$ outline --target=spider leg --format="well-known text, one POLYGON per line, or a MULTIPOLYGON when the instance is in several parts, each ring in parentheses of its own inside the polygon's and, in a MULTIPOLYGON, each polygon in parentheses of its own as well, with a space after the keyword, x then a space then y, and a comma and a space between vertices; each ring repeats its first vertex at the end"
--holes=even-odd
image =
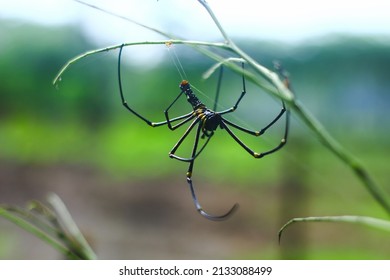
MULTIPOLYGON (((217 113, 221 115, 228 113, 230 113, 236 110, 237 109, 239 104, 245 95, 246 93, 246 86, 245 77, 246 76, 242 75, 242 91, 238 99, 234 105, 230 108, 219 112, 217 113)), ((218 85, 217 90, 216 101, 217 103, 217 98, 219 94, 219 89, 220 87, 218 85)), ((221 69, 220 76, 218 83, 220 83, 220 79, 222 79, 222 71, 221 69)), ((244 65, 244 63, 242 63, 242 68, 243 72, 245 70, 244 65)))
MULTIPOLYGON (((186 162, 190 162, 194 160, 203 150, 206 146, 213 135, 214 133, 212 132, 208 135, 207 136, 208 138, 199 151, 194 155, 190 158, 178 157, 180 156, 175 155, 176 150, 177 150, 185 139, 189 134, 193 128, 200 120, 198 117, 197 119, 193 121, 179 140, 172 149, 169 154, 170 157, 182 161, 186 162)), ((198 129, 195 140, 197 143, 199 141, 199 137, 198 135, 201 128, 201 124, 198 125, 198 129)))
POLYGON ((193 111, 190 112, 186 114, 185 115, 170 119, 168 113, 169 110, 175 103, 183 94, 183 92, 180 92, 179 94, 174 100, 167 108, 164 112, 164 113, 166 120, 166 124, 167 124, 169 129, 174 130, 176 129, 190 120, 194 117, 193 111), (179 124, 173 125, 172 126, 172 122, 174 122, 182 119, 185 119, 184 121, 180 122, 179 124), (188 118, 186 119, 184 118, 188 118))
POLYGON ((199 125, 196 134, 196 136, 192 152, 192 158, 193 158, 190 162, 188 170, 186 175, 187 177, 187 182, 189 186, 191 193, 193 201, 198 212, 204 217, 210 220, 217 221, 221 221, 226 219, 227 218, 237 210, 238 206, 238 203, 234 204, 232 208, 226 213, 222 215, 212 215, 206 212, 200 204, 197 198, 193 184, 192 179, 192 175, 194 163, 197 153, 197 149, 200 135, 201 127, 201 125, 199 125))
POLYGON ((217 85, 215 98, 213 107, 213 111, 216 111, 219 97, 220 90, 223 76, 223 64, 220 68, 218 80, 217 85))
POLYGON ((123 89, 121 80, 121 62, 122 52, 124 45, 125 44, 122 44, 119 51, 118 60, 118 74, 119 88, 121 100, 123 105, 126 109, 145 122, 149 125, 153 127, 154 127, 166 124, 167 123, 166 121, 160 122, 153 122, 144 117, 130 107, 125 99, 123 92, 123 89))
POLYGON ((181 116, 170 119, 168 117, 166 123, 167 123, 169 128, 172 130, 174 130, 178 128, 184 124, 188 122, 192 119, 194 118, 193 112, 190 112, 186 114, 181 116), (184 119, 183 121, 173 126, 172 127, 171 123, 183 119, 184 119))
POLYGON ((230 216, 238 209, 239 205, 238 203, 235 203, 230 210, 226 213, 222 215, 212 215, 208 213, 204 210, 203 209, 198 200, 194 189, 191 177, 187 177, 187 181, 189 185, 193 201, 198 212, 204 217, 210 220, 215 221, 221 221, 226 220, 230 216))
MULTIPOLYGON (((284 135, 282 139, 279 144, 274 148, 265 152, 263 152, 259 153, 254 151, 246 145, 243 141, 239 139, 229 127, 227 124, 231 125, 236 128, 248 133, 252 135, 259 136, 262 130, 258 132, 249 130, 232 123, 231 122, 224 119, 221 120, 221 127, 226 130, 235 141, 240 145, 250 154, 254 157, 257 158, 261 158, 265 156, 273 153, 277 151, 283 147, 287 142, 288 133, 289 129, 289 112, 287 109, 286 114, 286 123, 285 128, 284 135)), ((268 128, 272 125, 269 125, 264 128, 266 129, 268 128)), ((276 121, 274 120, 275 121, 271 122, 272 124, 276 121)))
MULTIPOLYGON (((263 134, 280 119, 287 110, 286 109, 284 102, 282 102, 282 108, 279 114, 266 126, 260 130, 258 131, 247 129, 236 124, 226 119, 224 119, 224 122, 242 131, 250 134, 255 136, 259 136, 263 134)), ((289 117, 288 114, 289 114, 287 111, 286 116, 286 126, 288 126, 289 117)))
MULTIPOLYGON (((144 117, 129 106, 124 96, 123 91, 121 73, 121 62, 122 52, 124 45, 122 44, 119 51, 118 62, 118 74, 119 88, 122 104, 126 109, 152 127, 162 126, 163 125, 168 124, 169 128, 172 129, 171 122, 174 122, 180 120, 185 119, 191 116, 193 112, 188 113, 182 116, 170 119, 168 118, 166 113, 166 119, 165 121, 157 122, 153 122, 144 117)), ((177 100, 182 94, 182 91, 175 99, 168 108, 169 109, 177 100)), ((176 128, 183 124, 185 123, 180 123, 176 128)))
MULTIPOLYGON (((221 128, 224 128, 231 135, 234 140, 253 156, 256 158, 260 158, 264 156, 275 152, 280 149, 286 144, 288 135, 289 127, 289 117, 290 113, 286 108, 284 103, 282 100, 282 108, 278 115, 265 127, 258 131, 251 130, 240 126, 222 117, 221 124, 221 128), (254 136, 258 136, 262 135, 280 119, 284 114, 286 115, 284 136, 278 146, 268 151, 260 153, 255 152, 239 139, 234 133, 228 126, 229 125, 237 129, 254 136)), ((230 113, 236 110, 239 104, 246 93, 246 86, 245 77, 243 73, 242 77, 242 81, 243 89, 241 94, 235 105, 229 109, 219 112, 217 112, 221 115, 230 113)), ((284 78, 284 82, 286 87, 290 87, 288 79, 284 72, 281 71, 279 66, 277 69, 284 78)), ((244 72, 244 63, 242 63, 242 69, 244 72)))

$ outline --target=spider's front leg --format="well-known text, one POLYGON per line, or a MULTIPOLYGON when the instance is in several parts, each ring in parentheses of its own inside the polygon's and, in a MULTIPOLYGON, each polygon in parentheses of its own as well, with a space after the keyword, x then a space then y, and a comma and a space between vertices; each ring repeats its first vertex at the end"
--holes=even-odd
POLYGON ((174 118, 170 119, 169 117, 169 113, 168 113, 171 108, 183 94, 183 91, 181 91, 177 97, 174 100, 167 108, 164 112, 164 113, 168 127, 170 130, 174 130, 186 123, 195 117, 195 116, 193 112, 190 112, 184 115, 174 118), (183 121, 175 125, 172 125, 173 122, 180 120, 181 120, 184 119, 183 121))
POLYGON ((160 122, 153 122, 144 117, 129 106, 124 96, 123 91, 122 83, 121 70, 121 60, 124 44, 122 44, 119 51, 118 60, 118 70, 117 68, 118 74, 118 79, 120 95, 122 103, 123 106, 129 111, 136 116, 142 120, 150 126, 155 127, 163 125, 167 123, 166 121, 160 122))
POLYGON ((122 103, 123 106, 130 112, 142 120, 147 124, 152 127, 156 127, 168 124, 168 127, 172 130, 173 130, 179 127, 189 121, 193 118, 193 113, 191 112, 181 116, 170 119, 169 119, 168 115, 168 111, 171 106, 177 101, 182 94, 182 91, 169 106, 165 112, 166 119, 165 121, 157 122, 153 122, 149 120, 137 112, 129 106, 127 101, 124 96, 122 83, 121 68, 121 61, 122 53, 124 45, 122 44, 119 51, 118 62, 118 76, 119 90, 122 103), (171 124, 172 123, 180 120, 184 120, 175 126, 173 128, 171 124))

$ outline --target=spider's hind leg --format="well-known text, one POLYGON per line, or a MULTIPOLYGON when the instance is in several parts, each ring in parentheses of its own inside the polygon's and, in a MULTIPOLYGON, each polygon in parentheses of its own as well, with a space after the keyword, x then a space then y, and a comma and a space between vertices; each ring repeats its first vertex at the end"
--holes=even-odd
MULTIPOLYGON (((237 210, 238 206, 238 204, 234 204, 232 208, 226 213, 222 215, 212 215, 206 212, 200 204, 197 198, 193 184, 192 177, 192 175, 195 159, 197 156, 203 149, 207 143, 207 142, 204 145, 199 152, 197 152, 198 142, 200 136, 201 126, 199 125, 196 135, 196 137, 193 148, 192 153, 192 160, 188 161, 190 162, 189 167, 186 174, 187 178, 187 182, 189 186, 194 203, 197 210, 202 216, 210 220, 217 221, 221 221, 226 219, 237 210)), ((207 141, 209 140, 211 138, 208 138, 207 141)))
POLYGON ((210 220, 215 221, 221 221, 226 220, 230 216, 237 210, 239 206, 237 203, 233 205, 233 207, 226 213, 222 215, 212 215, 206 212, 200 204, 198 200, 196 195, 191 177, 191 173, 189 176, 187 172, 187 182, 189 186, 194 203, 197 210, 202 216, 210 220))

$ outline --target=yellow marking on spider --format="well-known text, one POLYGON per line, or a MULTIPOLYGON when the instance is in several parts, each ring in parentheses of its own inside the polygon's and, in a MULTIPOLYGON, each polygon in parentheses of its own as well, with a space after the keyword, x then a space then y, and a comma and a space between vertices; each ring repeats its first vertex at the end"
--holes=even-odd
POLYGON ((170 48, 173 44, 173 42, 172 41, 168 41, 166 42, 165 43, 166 47, 170 48))

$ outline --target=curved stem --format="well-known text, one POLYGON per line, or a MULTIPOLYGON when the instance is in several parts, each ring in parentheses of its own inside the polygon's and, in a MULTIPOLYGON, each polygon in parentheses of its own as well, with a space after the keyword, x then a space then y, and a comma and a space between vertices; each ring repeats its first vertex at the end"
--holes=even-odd
POLYGON ((293 93, 286 87, 284 85, 277 74, 271 71, 258 63, 238 47, 231 38, 227 34, 212 10, 208 4, 205 0, 198 0, 200 4, 204 7, 218 28, 222 36, 224 37, 226 44, 230 49, 233 52, 243 59, 247 61, 247 63, 253 67, 260 75, 264 77, 276 87, 283 99, 287 102, 292 101, 294 97, 293 93))
MULTIPOLYGON (((74 259, 80 259, 77 255, 44 231, 28 221, 24 218, 22 218, 13 213, 12 209, 8 209, 5 207, 0 206, 0 216, 1 216, 10 221, 21 228, 29 232, 50 245, 56 249, 60 252, 65 256, 70 257, 74 259)), ((18 210, 16 211, 20 212, 24 217, 29 215, 18 210)))
POLYGON ((94 259, 98 258, 84 237, 74 221, 68 210, 63 202, 56 194, 53 193, 48 196, 48 201, 53 208, 57 216, 61 226, 64 232, 68 234, 68 239, 72 241, 77 247, 78 251, 80 251, 81 255, 84 259, 94 259))
POLYGON ((381 230, 390 231, 390 222, 386 220, 375 218, 363 216, 351 216, 347 215, 345 216, 330 216, 314 217, 296 218, 290 219, 287 223, 283 225, 278 234, 279 242, 280 243, 282 235, 286 228, 294 223, 307 222, 339 222, 348 223, 359 224, 379 229, 381 230))
POLYGON ((295 100, 291 108, 294 110, 297 115, 310 129, 315 134, 322 144, 326 147, 350 168, 377 202, 390 214, 390 205, 387 194, 379 187, 370 175, 364 166, 352 155, 337 141, 333 138, 318 120, 297 100, 295 100))
MULTIPOLYGON (((234 43, 226 33, 213 12, 206 2, 205 0, 198 0, 206 10, 220 31, 222 36, 224 37, 230 50, 245 60, 254 68, 254 70, 275 86, 280 96, 300 118, 330 151, 334 153, 337 157, 350 167, 355 174, 378 203, 390 214, 390 202, 387 195, 373 180, 366 169, 351 155, 332 137, 315 117, 311 115, 307 109, 299 102, 289 88, 285 86, 277 74, 271 71, 258 63, 243 51, 236 45, 234 43)), ((274 92, 271 92, 275 95, 279 95, 274 92)))
POLYGON ((211 17, 214 22, 221 33, 225 40, 226 44, 230 45, 234 45, 234 43, 230 38, 223 28, 218 19, 215 15, 211 8, 209 7, 208 3, 204 0, 198 0, 198 1, 207 11, 211 17))
POLYGON ((155 45, 159 44, 161 45, 169 43, 178 44, 184 44, 202 46, 208 46, 228 49, 226 45, 222 43, 214 43, 198 41, 184 40, 161 40, 159 41, 145 41, 137 42, 123 43, 110 46, 85 52, 75 57, 70 60, 63 66, 55 77, 53 81, 53 85, 58 85, 64 72, 73 64, 82 59, 95 54, 99 53, 106 52, 128 46, 145 45, 155 45))

